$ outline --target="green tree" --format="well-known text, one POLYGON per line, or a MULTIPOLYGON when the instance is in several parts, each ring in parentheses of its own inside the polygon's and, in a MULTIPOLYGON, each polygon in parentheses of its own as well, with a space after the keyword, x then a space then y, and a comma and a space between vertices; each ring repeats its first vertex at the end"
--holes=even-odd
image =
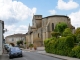
POLYGON ((23 42, 24 41, 20 40, 18 42, 17 40, 17 45, 21 46, 19 45, 22 44, 23 46, 23 42))
POLYGON ((52 36, 58 38, 56 37, 60 36, 60 33, 58 32, 52 32, 51 34, 52 36))
POLYGON ((78 34, 76 38, 78 44, 80 41, 80 34, 78 34))
POLYGON ((63 33, 63 36, 67 37, 65 36, 71 36, 72 34, 72 32, 70 28, 66 28, 63 33))
POLYGON ((27 44, 27 42, 24 42, 24 44, 27 44))
POLYGON ((56 23, 55 30, 57 32, 63 33, 64 30, 66 30, 64 29, 68 27, 66 23, 61 22, 57 24, 56 23))
POLYGON ((79 33, 80 34, 80 27, 75 30, 75 32, 76 37, 79 33))
POLYGON ((33 46, 33 44, 29 44, 30 49, 32 50, 33 46))

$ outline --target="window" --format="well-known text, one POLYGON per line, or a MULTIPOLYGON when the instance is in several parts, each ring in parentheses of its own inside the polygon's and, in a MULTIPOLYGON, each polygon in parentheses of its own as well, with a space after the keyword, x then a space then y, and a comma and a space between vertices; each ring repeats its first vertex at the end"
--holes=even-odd
POLYGON ((14 41, 13 37, 12 40, 13 41, 14 41))
POLYGON ((39 37, 39 32, 38 34, 38 39, 39 37))
POLYGON ((52 32, 54 29, 54 23, 52 23, 52 32))

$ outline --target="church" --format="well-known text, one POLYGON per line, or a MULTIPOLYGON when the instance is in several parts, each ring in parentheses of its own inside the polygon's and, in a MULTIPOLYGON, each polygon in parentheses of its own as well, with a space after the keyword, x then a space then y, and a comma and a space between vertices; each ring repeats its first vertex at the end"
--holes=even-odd
POLYGON ((55 15, 44 17, 41 16, 43 15, 34 15, 32 21, 32 26, 29 25, 28 30, 26 37, 27 46, 29 46, 29 44, 33 44, 35 46, 40 47, 44 46, 44 40, 48 38, 52 37, 51 34, 52 31, 54 31, 56 24, 61 22, 65 22, 72 31, 74 34, 75 27, 71 25, 71 21, 69 17, 64 15, 55 15))

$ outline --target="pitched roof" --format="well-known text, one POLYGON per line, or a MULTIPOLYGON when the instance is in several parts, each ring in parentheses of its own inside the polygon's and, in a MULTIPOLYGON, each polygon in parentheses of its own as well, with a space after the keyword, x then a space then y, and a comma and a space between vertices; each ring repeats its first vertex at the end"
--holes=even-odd
POLYGON ((70 18, 68 16, 64 15, 52 15, 50 16, 45 17, 42 19, 46 18, 53 17, 65 17, 70 18))
POLYGON ((25 34, 14 34, 12 35, 6 36, 6 38, 9 37, 25 37, 27 35, 25 34))

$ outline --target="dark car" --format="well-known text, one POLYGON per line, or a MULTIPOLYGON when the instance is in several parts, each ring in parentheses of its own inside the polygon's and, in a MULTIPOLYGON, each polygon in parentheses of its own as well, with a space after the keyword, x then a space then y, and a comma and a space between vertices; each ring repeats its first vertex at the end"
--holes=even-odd
POLYGON ((9 52, 9 50, 12 46, 8 44, 4 44, 4 47, 7 52, 9 52))
POLYGON ((9 53, 9 57, 10 59, 16 57, 22 57, 23 55, 22 54, 22 50, 18 47, 11 47, 9 53))

